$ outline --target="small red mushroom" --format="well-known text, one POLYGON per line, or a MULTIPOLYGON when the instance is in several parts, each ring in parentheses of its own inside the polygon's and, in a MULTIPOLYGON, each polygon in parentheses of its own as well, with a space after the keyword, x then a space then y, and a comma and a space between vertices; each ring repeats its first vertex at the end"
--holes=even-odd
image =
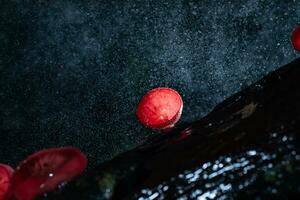
POLYGON ((293 46, 295 50, 300 51, 300 26, 298 26, 293 30, 291 40, 293 46))
POLYGON ((87 158, 79 149, 71 147, 60 148, 48 149, 40 151, 34 154, 29 156, 27 159, 23 160, 17 168, 13 176, 12 182, 13 186, 13 192, 15 196, 18 200, 31 200, 38 196, 42 194, 50 191, 56 188, 61 184, 65 182, 69 181, 83 172, 86 167, 87 163, 87 158))
POLYGON ((170 88, 155 88, 146 93, 142 98, 137 108, 137 116, 140 122, 145 126, 151 128, 164 130, 173 127, 180 118, 182 113, 183 106, 183 102, 180 94, 176 91, 170 88))
POLYGON ((0 164, 0 200, 7 200, 11 198, 12 197, 11 186, 11 181, 13 174, 14 170, 9 166, 4 164, 0 164))

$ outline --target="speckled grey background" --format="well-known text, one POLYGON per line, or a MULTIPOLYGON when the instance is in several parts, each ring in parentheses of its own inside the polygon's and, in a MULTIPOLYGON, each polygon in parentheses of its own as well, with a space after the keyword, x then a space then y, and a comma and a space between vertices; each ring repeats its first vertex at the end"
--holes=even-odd
POLYGON ((142 127, 135 118, 135 111, 138 101, 145 92, 154 87, 163 86, 173 87, 181 93, 185 104, 181 123, 195 120, 205 115, 218 103, 282 65, 289 62, 299 55, 290 46, 290 33, 299 22, 300 16, 300 1, 282 0, 246 0, 242 1, 214 0, 191 1, 163 0, 159 1, 137 0, 118 1, 76 0, 1 0, 0 15, 0 161, 15 166, 20 159, 32 152, 44 148, 69 145, 79 147, 88 155, 91 166, 143 142, 147 136, 154 133, 142 127))

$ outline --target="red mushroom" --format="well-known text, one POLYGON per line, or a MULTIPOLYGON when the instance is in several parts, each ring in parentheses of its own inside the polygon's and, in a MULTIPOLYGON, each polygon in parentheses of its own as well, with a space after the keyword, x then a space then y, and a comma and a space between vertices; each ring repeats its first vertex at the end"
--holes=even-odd
POLYGON ((181 97, 178 92, 170 88, 156 88, 151 90, 143 96, 138 106, 137 111, 137 116, 140 122, 145 126, 150 128, 161 129, 166 129, 174 126, 176 122, 180 119, 183 107, 183 102, 181 97))
POLYGON ((61 184, 65 182, 69 181, 81 173, 86 168, 87 162, 86 156, 82 153, 79 149, 70 147, 63 147, 65 148, 46 149, 29 156, 27 159, 23 160, 17 168, 13 176, 12 182, 13 184, 13 192, 15 196, 18 200, 32 200, 37 196, 44 193, 48 192, 56 188, 61 184))
POLYGON ((12 195, 11 188, 11 181, 13 174, 14 170, 9 166, 4 164, 0 164, 0 200, 6 200, 10 199, 12 195))
POLYGON ((291 41, 293 46, 295 50, 300 51, 300 26, 297 26, 292 33, 291 41))

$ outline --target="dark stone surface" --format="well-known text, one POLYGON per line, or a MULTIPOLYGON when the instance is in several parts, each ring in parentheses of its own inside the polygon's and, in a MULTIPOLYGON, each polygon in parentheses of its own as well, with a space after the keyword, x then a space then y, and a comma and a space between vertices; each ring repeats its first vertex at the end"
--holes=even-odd
POLYGON ((94 166, 107 159, 144 141, 152 132, 141 127, 135 119, 135 109, 139 99, 149 89, 159 86, 167 86, 175 88, 182 94, 185 104, 181 123, 193 121, 207 114, 218 103, 273 70, 296 57, 289 41, 291 31, 299 21, 300 2, 277 0, 271 2, 260 0, 234 1, 220 0, 194 1, 190 0, 178 1, 143 1, 51 0, 24 1, 20 0, 1 0, 0 15, 0 161, 14 166, 27 155, 42 148, 71 145, 81 148, 89 157, 89 165, 94 166))
POLYGON ((87 200, 112 199, 140 199, 250 199, 293 199, 300 194, 300 141, 299 137, 300 131, 300 94, 299 90, 300 80, 300 58, 291 63, 272 73, 248 88, 230 97, 216 107, 210 114, 198 121, 178 127, 167 134, 163 134, 150 139, 142 145, 128 152, 121 154, 112 160, 101 165, 87 175, 71 183, 59 190, 40 199, 83 199, 87 200))

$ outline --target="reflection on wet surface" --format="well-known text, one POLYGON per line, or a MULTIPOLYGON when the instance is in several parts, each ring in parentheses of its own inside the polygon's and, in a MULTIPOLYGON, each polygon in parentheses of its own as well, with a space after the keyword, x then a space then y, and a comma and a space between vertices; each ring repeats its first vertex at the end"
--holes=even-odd
POLYGON ((265 187, 259 192, 255 192, 257 197, 265 195, 264 193, 276 195, 277 191, 288 185, 291 187, 298 187, 296 183, 290 183, 295 185, 290 185, 286 183, 287 179, 298 171, 296 163, 300 160, 293 134, 287 133, 282 133, 278 132, 270 135, 267 146, 262 145, 254 149, 249 149, 237 155, 225 155, 211 161, 204 163, 198 168, 182 172, 178 176, 174 177, 158 185, 154 188, 144 188, 133 198, 138 200, 169 199, 177 199, 179 200, 194 199, 204 200, 209 199, 240 199, 237 197, 245 195, 243 193, 251 194, 251 186, 263 183, 265 187))

